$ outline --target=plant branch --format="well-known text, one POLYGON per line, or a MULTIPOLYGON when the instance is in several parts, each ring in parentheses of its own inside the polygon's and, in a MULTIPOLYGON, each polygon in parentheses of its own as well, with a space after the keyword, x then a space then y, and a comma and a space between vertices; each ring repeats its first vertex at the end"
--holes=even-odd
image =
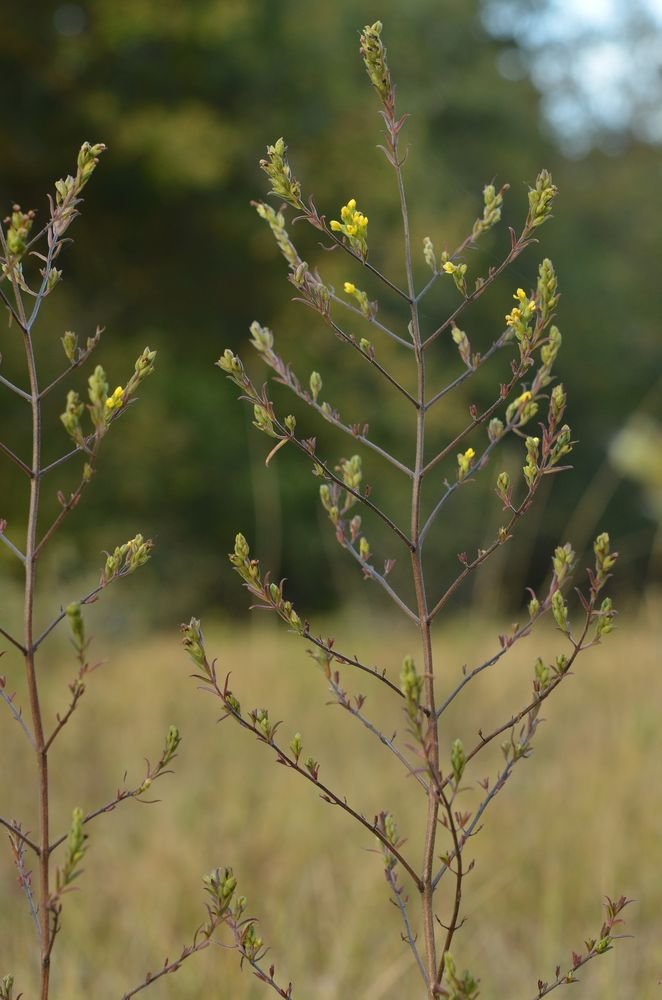
POLYGON ((404 939, 409 946, 415 959, 423 980, 427 986, 429 986, 427 974, 424 964, 416 943, 416 936, 413 932, 409 918, 403 886, 398 886, 393 866, 385 865, 385 877, 394 897, 394 901, 400 912, 405 929, 404 939))
POLYGON ((6 445, 0 440, 0 450, 15 464, 19 467, 19 468, 26 476, 31 477, 32 472, 29 466, 25 463, 6 445))
POLYGON ((14 719, 18 722, 35 751, 36 747, 33 735, 23 717, 20 709, 18 709, 14 701, 14 695, 8 695, 5 689, 5 678, 0 676, 0 697, 8 707, 14 719))
POLYGON ((361 711, 359 704, 362 704, 362 697, 357 698, 357 705, 352 704, 351 699, 339 684, 339 679, 337 673, 328 678, 330 686, 336 696, 338 705, 346 710, 352 715, 395 755, 410 776, 414 777, 428 794, 428 785, 418 769, 414 768, 404 755, 395 744, 394 739, 390 739, 383 734, 361 711))
POLYGON ((3 531, 0 531, 0 540, 19 560, 25 566, 26 559, 25 555, 15 546, 3 531))
POLYGON ((22 643, 15 639, 10 633, 0 626, 0 634, 5 638, 13 645, 24 655, 26 651, 22 643))
POLYGON ((385 671, 381 671, 375 667, 371 667, 361 662, 355 657, 351 657, 337 651, 332 640, 324 641, 321 637, 315 637, 310 631, 309 623, 305 623, 303 628, 302 637, 312 643, 338 662, 355 668, 364 672, 385 684, 390 690, 401 698, 405 697, 399 687, 386 676, 385 671))
POLYGON ((37 857, 40 853, 40 847, 19 829, 15 821, 7 820, 0 815, 0 825, 4 826, 10 833, 20 839, 20 841, 30 848, 34 852, 37 857))
POLYGON ((350 336, 329 317, 327 317, 327 321, 339 338, 351 346, 365 359, 374 367, 379 371, 381 375, 403 395, 411 403, 415 406, 419 406, 418 402, 407 389, 398 382, 397 379, 374 358, 362 350, 359 344, 354 337, 350 336))
POLYGON ((413 350, 413 343, 402 338, 383 324, 374 316, 367 316, 357 307, 350 302, 342 298, 330 289, 329 294, 330 299, 356 315, 364 319, 400 345, 410 350, 413 350))
POLYGON ((479 299, 491 284, 523 251, 529 244, 526 228, 518 239, 514 239, 508 255, 502 260, 498 266, 490 268, 488 275, 474 291, 467 295, 449 317, 431 334, 425 340, 423 344, 423 350, 427 349, 444 331, 450 327, 469 304, 479 299))
POLYGON ((11 391, 22 398, 29 402, 31 398, 29 394, 4 377, 0 375, 0 384, 4 385, 11 391))
POLYGON ((457 377, 450 383, 433 395, 429 401, 425 404, 426 411, 430 409, 439 401, 470 378, 473 374, 487 362, 494 354, 508 343, 503 334, 495 340, 487 351, 481 355, 479 361, 474 367, 468 368, 457 377))

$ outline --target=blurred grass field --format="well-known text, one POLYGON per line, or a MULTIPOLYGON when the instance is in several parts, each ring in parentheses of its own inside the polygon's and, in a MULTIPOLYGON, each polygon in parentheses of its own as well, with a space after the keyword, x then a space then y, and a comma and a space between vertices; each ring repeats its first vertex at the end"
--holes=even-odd
MULTIPOLYGON (((423 995, 394 907, 390 904, 375 843, 340 810, 323 802, 312 787, 275 764, 271 753, 230 722, 217 725, 220 705, 198 691, 175 633, 121 647, 99 638, 90 653, 108 660, 89 680, 88 691, 55 748, 52 776, 54 831, 65 831, 74 806, 90 810, 112 798, 123 781, 139 783, 145 758, 157 760, 169 723, 178 724, 184 736, 174 772, 154 785, 155 806, 127 802, 88 826, 90 841, 79 889, 65 899, 62 933, 55 948, 52 996, 58 1000, 119 997, 183 948, 203 916, 202 875, 217 865, 232 865, 281 979, 293 981, 297 1000, 397 1000, 423 995)), ((586 968, 572 994, 585 1000, 651 1000, 660 996, 662 969, 662 699, 660 602, 650 602, 625 616, 603 646, 580 657, 575 672, 545 705, 533 756, 520 764, 486 815, 485 829, 471 842, 477 866, 465 881, 465 924, 453 945, 458 965, 480 975, 485 1000, 526 1000, 535 996, 537 978, 552 979, 556 963, 569 967, 571 950, 600 930, 602 897, 624 893, 638 901, 626 910, 628 939, 586 968)), ((393 810, 410 855, 417 863, 424 810, 419 787, 402 777, 396 760, 346 712, 330 704, 324 680, 300 641, 261 616, 251 627, 204 622, 208 652, 217 656, 244 708, 268 706, 287 740, 298 730, 308 751, 321 761, 320 777, 371 817, 381 809, 393 810)), ((536 655, 552 657, 564 648, 560 633, 549 630, 522 641, 495 668, 482 674, 441 729, 446 754, 456 735, 472 746, 478 727, 501 720, 527 696, 536 655)), ((145 993, 155 998, 259 998, 271 993, 238 965, 236 954, 213 945, 145 993)), ((11 972, 26 1000, 36 996, 34 931, 3 839, 0 867, 0 976, 11 972)), ((413 635, 392 624, 356 613, 315 628, 336 637, 338 647, 398 674, 402 656, 416 649, 413 635)), ((1 705, 2 811, 35 830, 33 762, 18 727, 1 705)), ((450 689, 463 664, 475 665, 498 649, 497 633, 507 627, 458 618, 437 631, 437 656, 444 687, 450 689)), ((394 708, 370 678, 344 670, 344 686, 367 695, 366 714, 404 737, 401 708, 394 708)), ((42 661, 47 716, 66 707, 66 683, 75 673, 64 642, 52 662, 42 661)), ((22 698, 17 659, 8 652, 1 665, 22 698)), ((497 750, 472 776, 495 775, 500 755, 497 750)), ((442 897, 447 907, 453 888, 449 882, 442 897)))

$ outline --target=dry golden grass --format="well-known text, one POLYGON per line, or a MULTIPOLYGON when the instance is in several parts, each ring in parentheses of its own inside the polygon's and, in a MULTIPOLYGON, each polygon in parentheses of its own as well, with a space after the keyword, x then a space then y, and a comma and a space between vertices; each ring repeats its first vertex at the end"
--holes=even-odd
MULTIPOLYGON (((232 864, 282 980, 293 979, 297 1000, 393 1000, 421 996, 421 986, 400 936, 399 915, 389 901, 375 845, 342 811, 323 803, 312 788, 273 762, 273 756, 229 721, 217 726, 220 705, 197 691, 175 634, 111 651, 55 750, 53 779, 54 829, 66 829, 73 806, 91 809, 112 797, 126 770, 137 784, 144 757, 157 758, 169 723, 177 723, 184 737, 175 772, 155 785, 156 806, 125 803, 89 826, 90 844, 79 889, 65 899, 64 928, 55 950, 53 997, 62 1000, 118 997, 182 948, 204 914, 200 876, 217 865, 232 864)), ((546 705, 532 758, 521 763, 487 815, 485 830, 472 841, 478 865, 466 881, 466 923, 453 946, 458 963, 480 975, 485 1000, 527 1000, 535 995, 537 977, 552 978, 555 963, 569 964, 570 951, 599 930, 602 896, 624 893, 638 900, 626 913, 631 939, 588 966, 572 994, 587 1000, 658 999, 662 974, 662 678, 659 660, 660 608, 650 605, 579 661, 574 675, 546 705)), ((306 748, 322 762, 321 777, 371 816, 381 808, 394 811, 412 858, 418 858, 423 811, 416 784, 403 780, 396 761, 352 717, 328 702, 324 682, 300 641, 263 619, 252 629, 206 623, 207 650, 217 654, 245 708, 268 706, 288 737, 301 730, 306 748)), ((505 661, 484 675, 448 720, 441 736, 447 748, 458 734, 468 746, 477 729, 521 703, 530 686, 533 660, 563 649, 560 634, 551 631, 520 642, 505 661)), ((240 973, 236 955, 213 945, 146 993, 154 998, 257 998, 272 995, 246 971, 240 973)), ((33 929, 5 849, 0 862, 0 975, 12 972, 26 999, 36 996, 33 929)), ((1 814, 21 816, 34 830, 33 763, 17 727, 1 704, 0 748, 3 762, 1 814)), ((402 655, 414 648, 413 637, 385 621, 354 618, 328 624, 339 645, 397 673, 402 655)), ((449 685, 465 662, 472 666, 495 650, 498 628, 455 620, 437 635, 438 660, 449 685)), ((405 727, 369 679, 343 672, 345 685, 368 695, 365 711, 391 731, 405 727)), ((63 645, 52 664, 42 663, 50 715, 65 705, 66 649, 63 645)), ((495 774, 498 753, 476 775, 495 774)), ((6 655, 2 669, 11 676, 19 664, 6 655)))

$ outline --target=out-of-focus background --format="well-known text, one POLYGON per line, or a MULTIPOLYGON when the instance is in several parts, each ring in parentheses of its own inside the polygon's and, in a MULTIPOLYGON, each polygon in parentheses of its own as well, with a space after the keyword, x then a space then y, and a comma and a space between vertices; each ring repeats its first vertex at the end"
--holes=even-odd
MULTIPOLYGON (((313 626, 396 674, 416 638, 394 624, 385 596, 373 592, 336 544, 306 464, 285 448, 264 468, 271 442, 252 429, 250 414, 214 363, 227 346, 240 353, 258 384, 267 376, 248 346, 248 326, 254 318, 274 329, 278 349, 304 382, 313 368, 323 373, 324 398, 403 457, 411 454, 412 436, 386 391, 311 312, 293 301, 284 263, 250 201, 266 197, 267 181, 257 165, 267 145, 283 134, 303 190, 330 219, 352 195, 370 219, 370 260, 400 282, 404 276, 394 175, 381 156, 379 110, 357 51, 361 26, 380 17, 410 151, 406 165, 415 247, 427 236, 452 251, 480 213, 484 184, 510 184, 502 226, 466 257, 474 275, 501 256, 526 213, 527 187, 546 166, 560 190, 554 215, 534 245, 462 319, 474 349, 484 350, 501 330, 516 287, 531 288, 542 256, 554 260, 562 293, 557 319, 564 341, 555 371, 568 390, 574 471, 552 478, 514 540, 458 594, 437 640, 448 683, 498 648, 497 634, 520 613, 526 586, 544 583, 554 545, 569 539, 582 558, 598 531, 608 530, 621 555, 613 590, 624 613, 603 654, 594 652, 548 710, 537 750, 494 806, 494 831, 475 841, 479 861, 457 957, 485 976, 484 997, 534 996, 536 981, 600 928, 599 897, 622 891, 640 900, 631 917, 637 938, 585 972, 583 997, 657 997, 661 858, 658 652, 662 497, 661 327, 662 15, 659 3, 551 0, 336 1, 315 7, 297 0, 98 0, 82 3, 16 4, 0 35, 0 61, 6 97, 0 117, 0 205, 38 209, 42 222, 54 180, 72 170, 82 140, 107 143, 64 259, 64 282, 48 301, 36 335, 43 370, 58 370, 64 330, 86 337, 105 326, 97 357, 114 385, 124 382, 144 345, 158 350, 157 371, 106 440, 94 484, 42 561, 39 615, 44 619, 95 585, 105 551, 139 532, 156 540, 151 564, 88 613, 94 656, 109 660, 65 732, 55 771, 57 825, 65 825, 75 804, 90 810, 113 795, 125 770, 139 777, 142 757, 156 757, 169 722, 179 723, 185 736, 176 775, 160 785, 161 805, 143 809, 131 803, 97 823, 80 892, 66 901, 65 929, 55 970, 58 997, 115 996, 181 946, 200 911, 199 875, 217 864, 233 864, 282 973, 301 985, 296 997, 396 999, 418 991, 369 843, 229 725, 216 729, 217 708, 196 693, 172 626, 196 613, 209 623, 209 648, 236 675, 243 702, 267 705, 311 741, 328 777, 357 797, 367 814, 397 805, 404 833, 416 843, 414 797, 396 773, 367 777, 361 765, 375 750, 347 717, 340 721, 299 642, 266 624, 243 623, 248 601, 225 557, 240 529, 313 626)), ((456 572, 456 552, 490 541, 501 513, 491 488, 497 471, 521 467, 521 445, 505 443, 496 464, 452 506, 429 540, 430 573, 443 583, 456 572)), ((548 632, 535 649, 524 643, 506 672, 488 679, 444 735, 470 740, 486 713, 507 712, 527 695, 534 658, 562 651, 558 633, 548 632)), ((216 948, 153 990, 154 997, 263 996, 263 989, 216 948)), ((14 970, 27 997, 33 995, 29 918, 9 865, 0 865, 0 975, 14 970)), ((0 811, 34 823, 29 759, 7 713, 0 732, 4 775, 0 811)), ((465 424, 468 404, 488 401, 506 369, 495 367, 443 402, 432 436, 446 440, 465 424)), ((379 292, 346 257, 322 251, 313 232, 289 222, 302 255, 339 289, 345 279, 379 292)), ((25 485, 0 456, 0 515, 18 540, 23 529, 25 485)), ((52 715, 63 708, 72 659, 64 636, 53 645, 45 698, 52 715)), ((0 624, 20 622, 20 567, 0 549, 0 624)), ((277 392, 275 396, 336 462, 351 445, 277 392)), ((20 452, 30 444, 25 409, 0 392, 0 432, 20 452)), ((365 468, 392 515, 403 517, 403 486, 369 456, 365 468)), ((458 300, 450 279, 426 305, 423 321, 431 331, 458 300)), ((20 347, 11 328, 0 337, 3 374, 22 381, 20 347)), ((443 385, 461 371, 453 345, 439 343, 431 375, 443 385)), ((405 381, 407 360, 357 324, 405 381)), ((44 488, 46 515, 77 472, 74 468, 44 488)), ((1 666, 24 705, 19 662, 8 649, 1 666)), ((67 388, 83 391, 88 372, 79 372, 45 415, 57 426, 67 388)), ((398 306, 380 291, 380 314, 407 333, 398 306)), ((386 724, 402 730, 402 720, 359 684, 386 724)), ((47 445, 54 459, 68 444, 58 430, 47 445)), ((457 473, 454 455, 438 477, 457 473)), ((421 251, 416 281, 427 278, 421 251)))
MULTIPOLYGON (((246 344, 252 319, 273 327, 280 351, 305 381, 314 365, 325 377, 325 396, 349 422, 369 422, 374 434, 405 454, 411 449, 409 431, 393 425, 386 391, 305 307, 294 305, 284 263, 249 201, 266 196, 268 182, 257 166, 267 144, 284 135, 304 190, 331 219, 351 195, 370 218, 371 261, 403 280, 399 216, 392 174, 375 146, 380 140, 378 108, 357 52, 360 26, 381 17, 401 111, 412 112, 405 138, 415 246, 429 234, 439 249, 455 247, 480 212, 482 185, 511 183, 502 227, 471 266, 474 274, 504 250, 508 223, 518 227, 525 213, 527 186, 546 165, 560 189, 554 220, 540 231, 541 240, 462 321, 476 350, 492 342, 517 286, 531 287, 542 255, 556 262, 562 294, 557 320, 565 341, 557 370, 569 392, 568 418, 578 442, 572 475, 558 477, 508 558, 495 565, 478 596, 493 610, 520 605, 525 587, 545 575, 551 545, 571 534, 579 551, 597 530, 609 529, 621 551, 620 580, 631 591, 642 592, 654 572, 653 542, 662 504, 659 389, 661 349, 658 283, 662 217, 656 208, 662 169, 660 103, 660 14, 651 3, 488 0, 458 4, 427 0, 324 4, 314 14, 299 0, 197 0, 191 3, 97 1, 77 4, 16 5, 0 39, 0 58, 8 96, 2 113, 0 201, 44 210, 54 180, 72 169, 81 140, 104 141, 109 148, 90 187, 65 265, 65 280, 37 332, 43 357, 61 358, 59 338, 66 328, 86 338, 100 323, 106 330, 98 356, 114 385, 125 380, 130 358, 148 344, 159 351, 158 374, 146 385, 128 426, 109 439, 97 482, 77 516, 77 534, 53 545, 49 573, 71 581, 99 553, 139 531, 155 539, 158 592, 150 607, 156 623, 205 607, 244 608, 243 596, 231 582, 225 558, 237 529, 256 541, 273 571, 317 607, 336 607, 346 587, 340 550, 321 525, 315 483, 304 464, 285 450, 266 473, 267 440, 250 430, 250 416, 214 364, 226 346, 241 352, 259 383, 266 375, 246 344)), ((308 226, 292 230, 304 256, 340 288, 344 280, 366 281, 347 259, 323 253, 308 226)), ((485 400, 500 376, 497 367, 467 393, 448 399, 440 416, 444 430, 461 427, 469 402, 485 400)), ((24 497, 6 467, 2 471, 2 514, 18 530, 24 497)), ((334 462, 351 445, 305 418, 334 462)), ((473 491, 480 517, 493 531, 491 477, 473 491)), ((460 367, 451 345, 439 344, 436 380, 448 380, 460 367)), ((439 558, 455 557, 458 533, 441 530, 430 542, 439 558)), ((445 285, 446 297, 430 301, 424 321, 431 330, 456 299, 445 285)), ((393 301, 379 291, 381 314, 402 325, 393 301)), ((4 366, 11 371, 15 349, 4 337, 4 366)), ((401 372, 409 357, 387 352, 389 363, 401 372)), ((504 449, 506 467, 519 465, 519 450, 504 449)), ((15 421, 4 394, 0 419, 15 421)), ((368 462, 367 478, 383 475, 378 464, 368 462)), ((67 385, 52 407, 59 414, 67 385)), ((426 268, 419 253, 419 284, 426 268)))

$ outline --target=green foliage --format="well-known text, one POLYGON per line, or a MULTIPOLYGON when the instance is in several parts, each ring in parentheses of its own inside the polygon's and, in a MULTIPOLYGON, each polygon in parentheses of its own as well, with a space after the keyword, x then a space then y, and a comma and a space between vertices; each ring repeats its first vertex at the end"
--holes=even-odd
MULTIPOLYGON (((310 340, 308 315, 291 311, 280 264, 244 209, 259 185, 258 157, 285 130, 300 176, 314 176, 320 209, 332 220, 352 195, 370 221, 378 267, 398 274, 401 264, 388 173, 373 170, 374 94, 360 62, 338 73, 338 54, 356 34, 357 5, 349 0, 335 0, 315 13, 314 31, 299 0, 177 3, 143 0, 126 9, 110 0, 96 0, 68 28, 66 4, 35 20, 29 5, 13 5, 11 29, 0 40, 0 63, 8 90, 1 126, 3 216, 11 213, 11 192, 25 191, 26 206, 34 205, 82 135, 103 134, 112 153, 95 187, 94 226, 77 233, 78 247, 41 342, 53 359, 75 316, 82 345, 100 315, 110 327, 104 365, 120 379, 127 346, 137 355, 146 343, 160 351, 159 378, 148 390, 154 404, 133 415, 132 434, 120 447, 111 439, 98 485, 79 514, 80 545, 75 551, 56 542, 54 566, 82 574, 86 556, 106 547, 99 523, 115 538, 135 534, 127 510, 171 541, 158 555, 160 590, 150 603, 151 614, 169 622, 181 607, 235 601, 229 575, 216 567, 211 554, 246 510, 274 573, 288 577, 295 596, 306 589, 306 560, 320 564, 319 604, 338 602, 336 557, 319 541, 305 473, 285 453, 267 494, 259 447, 251 451, 241 413, 224 399, 222 442, 200 432, 219 416, 215 378, 204 369, 209 343, 220 340, 236 352, 253 314, 256 282, 285 358, 310 340), (293 510, 311 548, 302 552, 287 524, 282 539, 269 528, 277 506, 293 510), (228 482, 227 471, 245 463, 248 452, 254 474, 228 482), (183 562, 194 559, 199 568, 195 581, 179 572, 183 562)), ((501 76, 497 65, 518 55, 517 40, 494 40, 479 19, 493 2, 438 5, 437 0, 385 0, 377 13, 398 35, 387 62, 398 73, 418 155, 407 167, 413 187, 426 191, 426 209, 412 212, 413 238, 428 236, 438 256, 463 233, 467 218, 492 227, 485 235, 490 250, 508 235, 493 224, 498 210, 507 226, 516 220, 504 191, 504 181, 535 177, 541 163, 548 164, 563 195, 563 210, 545 236, 546 252, 562 266, 566 388, 573 403, 572 424, 585 455, 572 480, 568 476, 521 552, 495 568, 495 584, 482 598, 518 606, 524 580, 543 578, 548 551, 600 467, 610 438, 644 398, 660 367, 659 317, 654 295, 662 223, 650 208, 658 151, 639 142, 610 157, 595 151, 582 160, 565 161, 539 127, 540 96, 525 77, 515 82, 501 76), (623 389, 606 399, 603 372, 618 365, 623 389), (444 229, 429 225, 433 218, 444 218, 444 229), (615 331, 629 330, 626 345, 615 331), (429 84, 443 66, 438 87, 429 84)), ((616 493, 608 520, 632 541, 621 577, 635 583, 645 572, 653 526, 634 483, 616 493)), ((317 360, 330 404, 342 414, 367 384, 363 376, 325 375, 325 355, 317 360)), ((491 300, 475 304, 468 341, 483 342, 514 288, 497 284, 491 300)), ((397 424, 386 420, 385 397, 376 393, 369 423, 398 449, 408 445, 397 424)), ((337 253, 325 265, 337 289, 350 279, 372 301, 377 290, 359 274, 350 276, 337 253)), ((490 388, 476 379, 474 393, 448 406, 447 422, 457 430, 468 406, 490 388)), ((16 524, 23 516, 19 500, 12 494, 3 513, 16 524)), ((592 515, 576 547, 586 549, 599 526, 592 515)), ((3 351, 3 373, 20 370, 11 350, 3 351)), ((450 363, 452 345, 439 345, 438 371, 450 363)), ((487 511, 491 490, 476 485, 476 502, 487 511)), ((300 248, 305 260, 317 251, 313 233, 300 248)), ((447 540, 436 541, 439 560, 453 554, 447 540)), ((464 262, 480 271, 480 249, 464 262)), ((523 269, 516 282, 527 288, 531 276, 523 269)), ((8 407, 0 401, 0 421, 8 421, 8 407)), ((396 361, 384 346, 381 361, 396 361)), ((511 18, 519 33, 525 19, 511 18)))

